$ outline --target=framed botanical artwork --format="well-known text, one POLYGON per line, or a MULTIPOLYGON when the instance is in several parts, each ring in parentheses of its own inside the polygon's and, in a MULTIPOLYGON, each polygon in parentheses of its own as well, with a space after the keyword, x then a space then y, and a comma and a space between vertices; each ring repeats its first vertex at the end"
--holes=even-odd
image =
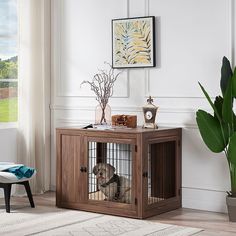
POLYGON ((112 19, 112 64, 113 68, 128 68, 151 67, 155 67, 155 16, 150 16, 146 17, 127 18, 121 19, 112 19))

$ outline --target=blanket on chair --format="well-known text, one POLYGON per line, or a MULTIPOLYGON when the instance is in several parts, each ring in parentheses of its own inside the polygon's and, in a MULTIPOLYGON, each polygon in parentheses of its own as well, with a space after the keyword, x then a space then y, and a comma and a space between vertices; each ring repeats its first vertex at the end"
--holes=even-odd
POLYGON ((26 177, 24 178, 29 178, 34 174, 35 170, 34 168, 29 167, 22 164, 5 163, 0 163, 0 171, 9 172, 15 174, 15 176, 19 179, 26 177))

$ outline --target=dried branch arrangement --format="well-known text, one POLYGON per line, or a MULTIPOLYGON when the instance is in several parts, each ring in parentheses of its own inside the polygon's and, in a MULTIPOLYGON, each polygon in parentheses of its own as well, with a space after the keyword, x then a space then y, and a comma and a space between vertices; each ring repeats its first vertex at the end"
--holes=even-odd
POLYGON ((105 123, 106 123, 105 112, 106 105, 108 104, 109 99, 113 94, 113 90, 114 84, 121 72, 115 74, 113 69, 110 63, 105 62, 103 63, 109 65, 110 69, 108 71, 99 69, 99 73, 95 74, 92 81, 88 81, 86 80, 81 83, 81 86, 86 83, 90 85, 91 90, 95 93, 96 97, 96 99, 101 107, 102 111, 102 115, 101 117, 100 124, 105 123))

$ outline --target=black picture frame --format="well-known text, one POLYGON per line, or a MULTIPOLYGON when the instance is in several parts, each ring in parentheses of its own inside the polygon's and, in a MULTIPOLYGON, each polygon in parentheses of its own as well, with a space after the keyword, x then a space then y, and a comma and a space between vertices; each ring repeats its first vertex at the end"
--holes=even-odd
POLYGON ((145 17, 124 18, 118 19, 113 19, 112 22, 112 67, 117 69, 128 68, 137 68, 156 67, 156 58, 155 31, 155 16, 147 16, 145 17))

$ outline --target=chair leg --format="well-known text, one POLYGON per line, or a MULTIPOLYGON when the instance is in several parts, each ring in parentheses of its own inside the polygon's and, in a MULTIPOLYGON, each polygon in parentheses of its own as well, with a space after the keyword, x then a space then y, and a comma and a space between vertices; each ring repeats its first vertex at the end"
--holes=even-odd
POLYGON ((30 181, 26 181, 24 182, 23 183, 24 187, 25 185, 25 190, 26 190, 29 201, 32 208, 35 208, 35 204, 34 203, 33 198, 30 187, 29 182, 30 181))
POLYGON ((4 184, 4 194, 5 200, 6 212, 9 213, 10 213, 10 203, 11 189, 12 184, 4 184))

